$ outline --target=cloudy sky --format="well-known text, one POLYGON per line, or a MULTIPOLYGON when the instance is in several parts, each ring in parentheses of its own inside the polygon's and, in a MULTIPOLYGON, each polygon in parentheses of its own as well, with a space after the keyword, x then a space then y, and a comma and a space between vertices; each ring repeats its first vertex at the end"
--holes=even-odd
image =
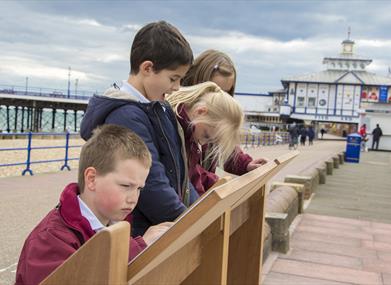
POLYGON ((178 27, 190 43, 195 55, 209 48, 219 49, 229 54, 235 62, 238 72, 237 91, 254 93, 265 92, 281 88, 280 79, 285 76, 304 74, 323 70, 322 57, 335 56, 340 52, 340 44, 347 36, 347 28, 351 27, 351 37, 356 43, 355 49, 358 54, 374 60, 368 69, 380 75, 387 75, 391 60, 391 18, 387 11, 391 11, 391 1, 323 1, 319 0, 295 1, 231 1, 216 0, 200 1, 195 0, 127 1, 14 1, 1 0, 0 8, 0 85, 24 85, 28 76, 29 86, 67 89, 68 65, 72 68, 71 78, 72 90, 77 78, 80 90, 95 90, 102 91, 111 84, 126 79, 129 71, 129 50, 136 31, 146 23, 163 19, 178 27))

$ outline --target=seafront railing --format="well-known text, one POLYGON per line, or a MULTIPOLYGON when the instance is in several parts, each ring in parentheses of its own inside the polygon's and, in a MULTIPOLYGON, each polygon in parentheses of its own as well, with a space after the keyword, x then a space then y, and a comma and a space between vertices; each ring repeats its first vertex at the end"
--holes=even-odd
MULTIPOLYGON (((69 150, 75 148, 81 148, 83 145, 70 145, 70 137, 80 135, 75 132, 63 132, 59 133, 53 132, 48 133, 44 132, 40 132, 36 133, 32 132, 26 133, 2 133, 1 136, 5 138, 7 137, 14 138, 26 138, 26 147, 6 147, 0 148, 0 152, 26 151, 26 160, 17 162, 5 163, 0 163, 0 167, 8 167, 25 165, 25 168, 21 172, 22 177, 27 173, 34 176, 33 168, 32 165, 39 164, 59 162, 63 162, 60 168, 61 171, 66 169, 71 170, 69 163, 70 161, 79 160, 79 157, 69 157, 69 150), (32 160, 32 153, 37 150, 50 150, 53 149, 64 149, 64 155, 55 159, 37 160, 32 160), (64 137, 65 141, 61 140, 55 140, 62 143, 61 145, 51 146, 33 146, 33 138, 38 137, 42 138, 46 136, 51 138, 54 137, 64 137)), ((241 136, 241 143, 244 148, 266 146, 282 144, 289 144, 289 134, 286 132, 265 132, 263 131, 258 133, 243 132, 241 136)))
POLYGON ((78 135, 78 133, 64 132, 66 133, 35 133, 31 132, 27 133, 6 133, 0 134, 5 137, 7 136, 14 137, 27 137, 27 147, 4 148, 0 148, 0 152, 9 151, 26 151, 26 161, 24 162, 6 163, 0 164, 0 167, 6 167, 15 166, 26 165, 26 168, 21 173, 23 176, 27 173, 34 176, 31 166, 33 164, 48 163, 59 162, 63 162, 63 164, 60 168, 61 171, 65 169, 72 170, 67 162, 74 160, 79 160, 79 157, 71 158, 69 156, 69 149, 74 148, 79 148, 83 145, 70 145, 70 136, 74 135, 78 135), (64 156, 65 157, 57 159, 41 160, 37 160, 33 161, 31 158, 31 155, 34 150, 44 150, 46 149, 65 149, 64 156), (65 144, 56 146, 32 146, 32 141, 34 136, 51 136, 51 137, 55 136, 64 137, 65 139, 65 144))
POLYGON ((249 132, 245 133, 242 133, 241 138, 241 145, 243 145, 245 149, 249 147, 255 147, 266 146, 282 144, 288 144, 289 142, 289 133, 287 132, 265 132, 261 131, 263 132, 253 133, 249 132))
POLYGON ((99 91, 78 90, 80 91, 73 90, 69 90, 59 89, 36 87, 29 87, 31 86, 26 87, 22 86, 6 85, 0 85, 0 93, 4 94, 24 96, 32 96, 47 97, 68 99, 81 100, 87 100, 94 95, 99 95, 99 91))

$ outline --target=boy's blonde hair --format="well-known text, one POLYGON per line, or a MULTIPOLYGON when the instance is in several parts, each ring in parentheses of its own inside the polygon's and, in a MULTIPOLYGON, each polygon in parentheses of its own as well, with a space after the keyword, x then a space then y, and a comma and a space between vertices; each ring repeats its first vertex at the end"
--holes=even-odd
POLYGON ((95 129, 91 138, 83 145, 80 156, 78 175, 78 182, 80 194, 84 191, 85 184, 84 177, 85 168, 94 167, 99 175, 105 175, 115 170, 115 168, 118 162, 129 159, 135 159, 141 162, 145 167, 149 169, 152 163, 151 154, 142 139, 128 128, 116 125, 106 124, 95 129))
POLYGON ((203 52, 197 57, 185 76, 182 80, 181 83, 182 86, 189 86, 194 85, 208 81, 211 81, 213 76, 217 74, 227 77, 234 75, 234 82, 232 88, 227 92, 232 96, 234 95, 236 79, 236 70, 234 65, 230 57, 226 54, 222 52, 215 50, 211 49, 203 52))
POLYGON ((187 87, 183 87, 178 91, 173 93, 167 97, 167 101, 171 104, 176 114, 179 115, 179 107, 183 106, 190 112, 194 107, 201 106, 207 107, 207 113, 196 118, 191 122, 191 126, 201 122, 215 128, 212 139, 213 146, 211 151, 206 159, 212 157, 217 160, 220 164, 224 163, 233 152, 236 146, 240 141, 240 131, 243 121, 243 113, 242 109, 238 103, 234 98, 224 91, 213 82, 206 82, 196 85, 187 87))

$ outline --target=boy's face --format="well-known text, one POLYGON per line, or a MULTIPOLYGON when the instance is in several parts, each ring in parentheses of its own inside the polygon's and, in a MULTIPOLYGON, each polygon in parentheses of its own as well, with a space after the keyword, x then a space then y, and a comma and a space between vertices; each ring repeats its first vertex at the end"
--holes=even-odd
POLYGON ((103 176, 96 174, 95 185, 95 194, 93 200, 93 205, 90 205, 93 212, 103 225, 107 225, 111 221, 120 221, 130 214, 135 207, 139 198, 140 190, 144 185, 149 172, 149 168, 147 168, 138 160, 132 159, 131 159, 117 161, 115 170, 103 176))
POLYGON ((146 98, 152 101, 164 101, 165 97, 165 94, 170 94, 175 91, 179 90, 180 86, 180 80, 184 77, 190 66, 188 65, 182 65, 177 68, 173 70, 164 69, 156 73, 154 71, 150 72, 146 78, 144 84, 145 93, 146 98))

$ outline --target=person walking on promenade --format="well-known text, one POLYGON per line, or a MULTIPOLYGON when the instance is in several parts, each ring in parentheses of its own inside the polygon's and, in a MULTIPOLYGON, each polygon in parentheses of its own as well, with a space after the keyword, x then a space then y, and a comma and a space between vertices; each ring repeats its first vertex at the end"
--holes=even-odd
POLYGON ((308 133, 309 145, 313 145, 313 141, 315 136, 315 134, 314 130, 312 126, 311 125, 308 129, 308 133))
POLYGON ((374 150, 375 149, 374 147, 376 143, 376 151, 377 150, 378 150, 380 138, 383 135, 382 130, 379 126, 379 124, 376 124, 376 128, 372 131, 373 138, 372 136, 372 150, 374 150))
POLYGON ((368 139, 367 137, 366 124, 364 124, 360 127, 359 132, 359 133, 361 137, 361 151, 367 151, 367 148, 366 143, 368 139))
POLYGON ((326 131, 323 127, 320 131, 321 135, 321 139, 323 139, 323 137, 326 132, 326 131))
POLYGON ((302 146, 306 146, 305 145, 307 134, 307 130, 305 126, 303 126, 303 127, 300 131, 300 141, 302 146))
POLYGON ((290 126, 288 131, 290 136, 289 149, 296 149, 298 144, 298 140, 299 132, 298 130, 295 122, 293 122, 291 126, 290 126))

